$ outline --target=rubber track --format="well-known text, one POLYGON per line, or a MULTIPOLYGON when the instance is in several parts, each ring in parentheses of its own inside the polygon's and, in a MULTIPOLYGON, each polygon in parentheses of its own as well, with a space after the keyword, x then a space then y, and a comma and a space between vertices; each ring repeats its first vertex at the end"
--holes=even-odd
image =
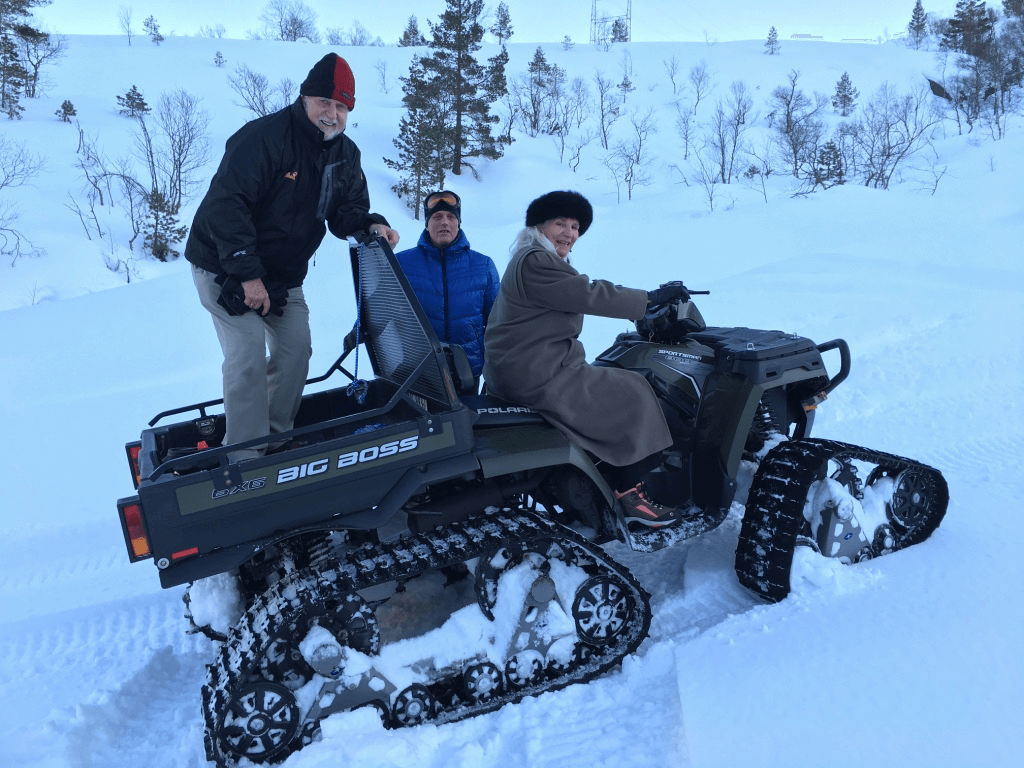
POLYGON ((825 476, 828 461, 835 456, 843 456, 900 471, 912 468, 926 473, 932 482, 929 516, 911 530, 894 529, 897 534, 894 551, 925 541, 939 525, 945 513, 949 498, 947 483, 938 470, 912 460, 835 441, 806 439, 780 443, 763 459, 752 481, 736 552, 735 568, 741 584, 771 602, 782 601, 790 592, 790 574, 798 536, 804 525, 803 509, 811 484, 825 476))
MULTIPOLYGON (((412 577, 434 569, 462 562, 519 542, 553 538, 568 549, 589 573, 617 576, 629 593, 634 607, 627 625, 613 645, 591 648, 586 661, 569 669, 561 676, 500 694, 485 703, 471 704, 450 695, 461 675, 455 674, 427 685, 443 707, 429 722, 439 725, 497 709, 505 704, 577 683, 588 681, 610 669, 635 650, 647 636, 651 618, 649 596, 626 568, 608 557, 603 550, 562 525, 534 513, 518 510, 489 513, 425 533, 406 536, 390 543, 366 544, 348 553, 342 562, 314 564, 283 579, 260 596, 231 631, 228 639, 208 668, 202 695, 207 758, 221 766, 238 765, 233 755, 221 755, 216 736, 233 690, 253 677, 261 677, 260 662, 277 633, 297 612, 333 600, 344 600, 345 596, 374 585, 412 577)), ((275 757, 279 761, 308 741, 311 723, 303 723, 304 738, 293 739, 292 749, 275 757)))

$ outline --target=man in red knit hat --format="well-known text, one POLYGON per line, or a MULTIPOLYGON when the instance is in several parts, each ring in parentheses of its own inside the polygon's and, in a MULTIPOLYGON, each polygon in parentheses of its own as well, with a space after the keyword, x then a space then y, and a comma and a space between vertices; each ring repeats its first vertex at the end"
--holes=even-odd
MULTIPOLYGON (((383 235, 393 248, 400 238, 382 215, 370 213, 369 195, 356 144, 344 134, 348 113, 355 107, 355 82, 347 61, 331 52, 314 65, 300 87, 300 96, 289 107, 249 122, 228 139, 223 159, 196 214, 185 249, 202 305, 210 312, 223 352, 224 404, 227 427, 224 444, 240 443, 291 430, 299 407, 311 352, 309 313, 302 289, 310 260, 329 230, 338 238, 369 233, 383 235)), ((255 457, 288 446, 284 441, 270 441, 231 452, 231 461, 255 457)))

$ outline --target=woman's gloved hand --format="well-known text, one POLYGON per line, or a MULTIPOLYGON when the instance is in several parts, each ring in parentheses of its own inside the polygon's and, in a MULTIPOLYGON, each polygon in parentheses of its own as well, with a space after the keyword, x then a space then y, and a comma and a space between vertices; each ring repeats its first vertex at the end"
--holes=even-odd
POLYGON ((689 301, 690 296, 687 290, 681 281, 674 281, 662 285, 657 289, 648 292, 648 307, 650 307, 672 303, 679 301, 689 301))

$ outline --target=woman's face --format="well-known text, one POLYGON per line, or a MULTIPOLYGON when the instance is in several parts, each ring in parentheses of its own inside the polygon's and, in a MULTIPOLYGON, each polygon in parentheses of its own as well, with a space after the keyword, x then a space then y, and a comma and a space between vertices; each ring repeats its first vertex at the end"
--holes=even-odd
POLYGON ((568 255, 579 236, 579 221, 573 218, 557 218, 548 221, 541 225, 540 230, 554 246, 559 257, 565 259, 568 255))

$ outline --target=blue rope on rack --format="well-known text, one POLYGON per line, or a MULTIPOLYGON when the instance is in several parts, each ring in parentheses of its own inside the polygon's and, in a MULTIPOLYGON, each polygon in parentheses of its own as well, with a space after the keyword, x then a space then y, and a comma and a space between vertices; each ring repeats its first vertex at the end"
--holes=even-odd
POLYGON ((361 339, 362 286, 362 259, 365 247, 361 242, 358 249, 357 264, 357 317, 355 326, 356 334, 356 344, 355 348, 356 356, 353 381, 348 386, 346 390, 347 397, 355 397, 357 403, 361 405, 365 402, 368 391, 368 382, 359 379, 358 375, 359 355, 358 349, 361 339))

